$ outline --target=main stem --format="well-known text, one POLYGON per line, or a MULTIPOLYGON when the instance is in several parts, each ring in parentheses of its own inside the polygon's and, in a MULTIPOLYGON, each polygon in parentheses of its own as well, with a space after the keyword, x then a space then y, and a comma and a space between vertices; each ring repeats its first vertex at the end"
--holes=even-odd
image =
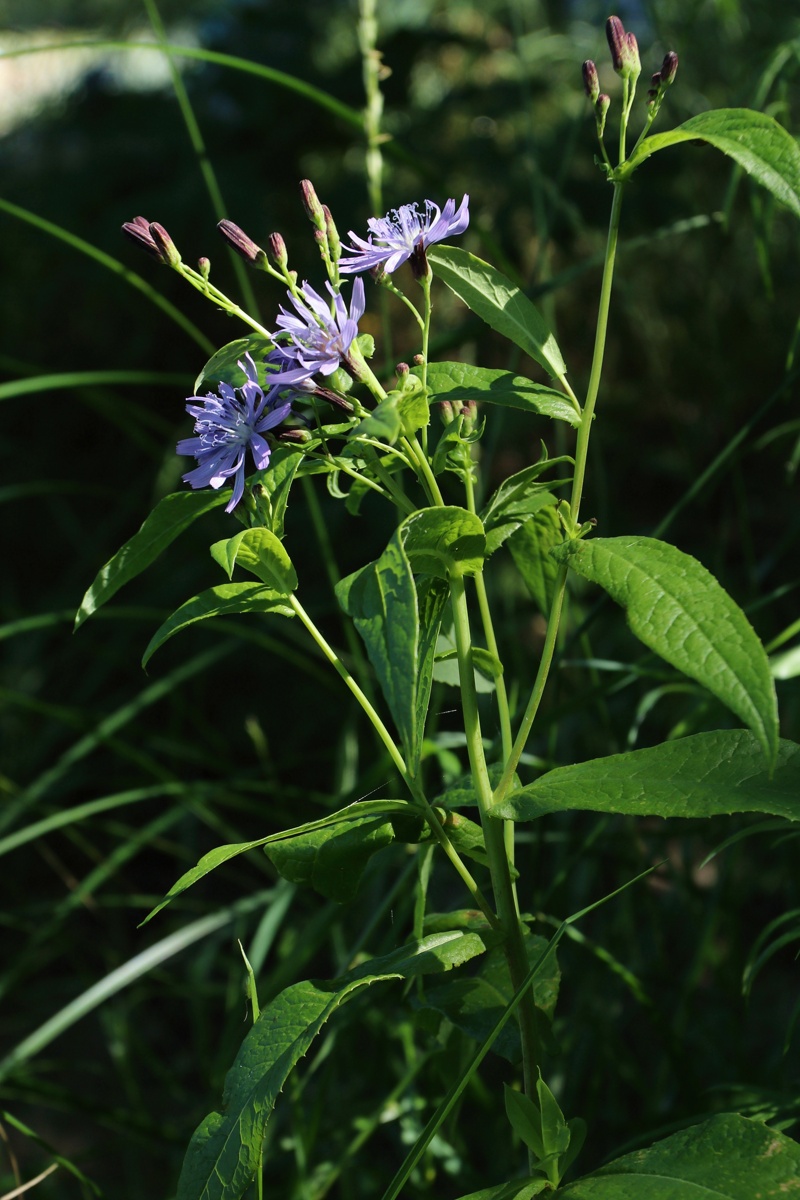
MULTIPOLYGON (((585 476, 591 428, 601 380, 623 194, 623 183, 615 182, 600 297, 592 366, 581 423, 578 429, 575 458, 575 469, 570 504, 572 528, 577 529, 585 476)), ((527 742, 542 697, 554 656, 559 624, 565 595, 567 568, 561 565, 557 576, 545 643, 533 689, 510 756, 499 784, 494 793, 493 802, 500 803, 510 790, 520 758, 527 742)))
MULTIPOLYGON (((475 786, 498 917, 504 936, 504 949, 514 991, 521 986, 529 968, 505 843, 503 823, 488 816, 492 801, 492 789, 484 753, 475 683, 468 609, 463 575, 455 571, 450 574, 450 583, 456 645, 458 655, 464 725, 471 771, 475 786)), ((523 1060, 523 1078, 525 1095, 535 1095, 538 1059, 534 1002, 532 989, 527 991, 520 1004, 519 1015, 523 1060)))

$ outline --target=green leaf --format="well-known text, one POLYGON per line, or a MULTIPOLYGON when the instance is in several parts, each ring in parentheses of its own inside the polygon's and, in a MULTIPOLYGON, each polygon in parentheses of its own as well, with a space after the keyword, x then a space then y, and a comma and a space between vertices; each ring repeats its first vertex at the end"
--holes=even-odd
POLYGON ((263 387, 269 373, 265 370, 264 361, 267 355, 274 347, 272 341, 256 331, 248 335, 235 340, 220 348, 203 367, 194 384, 195 396, 205 395, 209 391, 215 391, 220 382, 225 382, 236 388, 242 387, 247 381, 247 374, 237 365, 246 353, 250 353, 257 368, 259 384, 263 387))
POLYGON ((419 623, 414 579, 402 542, 400 531, 396 530, 379 559, 342 580, 336 585, 335 592, 343 611, 352 618, 359 634, 363 640, 383 694, 410 759, 418 762, 417 695, 419 623))
POLYGON ((149 642, 142 659, 142 666, 145 667, 152 656, 167 640, 190 625, 204 619, 234 614, 257 613, 269 613, 289 617, 294 616, 294 610, 287 603, 284 595, 259 583, 236 583, 214 587, 205 591, 185 602, 160 626, 149 642))
POLYGON ((541 1126, 542 1140, 546 1155, 554 1154, 558 1156, 566 1152, 569 1146, 570 1138, 570 1133, 560 1107, 548 1086, 540 1075, 536 1085, 541 1115, 541 1126))
POLYGON ((164 497, 151 512, 138 531, 102 568, 85 594, 75 619, 75 630, 104 604, 125 584, 142 572, 199 517, 225 503, 229 497, 229 489, 222 492, 204 490, 175 493, 164 497))
POLYGON ((455 569, 461 574, 477 574, 482 570, 485 552, 485 535, 482 523, 477 516, 459 507, 447 506, 420 510, 404 520, 399 530, 406 553, 413 570, 447 580, 455 569))
POLYGON ((504 1097, 506 1114, 512 1127, 524 1144, 532 1150, 537 1160, 542 1160, 548 1152, 545 1149, 542 1137, 542 1114, 534 1101, 522 1093, 504 1084, 504 1097))
POLYGON ((552 606, 558 569, 558 564, 550 552, 564 541, 564 532, 555 507, 547 506, 535 513, 532 519, 513 532, 508 541, 508 546, 515 564, 541 613, 548 614, 552 606))
POLYGON ((233 537, 216 543, 210 547, 211 555, 222 567, 231 579, 235 565, 239 565, 253 574, 270 588, 286 597, 298 587, 297 575, 289 557, 280 539, 268 529, 258 527, 241 531, 233 537))
POLYGON ((518 287, 494 267, 474 255, 457 248, 440 246, 427 251, 427 257, 438 277, 493 329, 506 337, 544 367, 552 376, 561 377, 566 374, 566 366, 556 341, 540 312, 518 287))
POLYGON ((583 577, 599 584, 626 610, 628 623, 637 638, 687 676, 702 684, 754 731, 770 764, 775 760, 778 736, 777 700, 766 652, 747 618, 713 576, 696 559, 659 540, 642 537, 619 537, 569 541, 553 553, 583 577))
POLYGON ((176 1200, 241 1200, 259 1169, 263 1139, 272 1110, 290 1072, 307 1051, 324 1024, 341 1004, 367 985, 396 978, 407 979, 425 973, 448 970, 483 952, 483 942, 475 933, 437 934, 367 963, 334 982, 302 982, 289 987, 265 1007, 245 1039, 225 1082, 222 1111, 207 1115, 191 1139, 178 1184, 176 1200))
POLYGON ((743 108, 714 110, 697 115, 673 130, 646 138, 622 170, 622 175, 628 175, 648 157, 658 151, 685 141, 701 140, 709 143, 736 161, 756 182, 769 191, 800 218, 800 148, 793 137, 774 118, 763 113, 743 108))
POLYGON ((422 576, 416 580, 418 619, 418 665, 415 710, 415 727, 418 735, 415 744, 415 756, 408 764, 412 774, 416 774, 419 764, 430 699, 436 650, 443 615, 449 599, 449 588, 446 582, 429 576, 422 576))
POLYGON ((523 525, 544 508, 555 506, 558 500, 549 489, 568 483, 568 479, 540 482, 539 477, 542 472, 559 462, 573 460, 562 458, 550 460, 545 455, 541 460, 505 480, 498 488, 480 513, 487 535, 487 557, 523 525))
POLYGON ((385 816, 366 816, 265 845, 265 852, 281 875, 291 882, 310 885, 326 898, 342 903, 352 899, 358 889, 364 870, 373 854, 387 846, 394 840, 393 826, 385 816))
POLYGON ((392 445, 398 440, 402 431, 402 421, 396 394, 388 394, 360 423, 353 432, 352 438, 367 437, 392 445))
MULTIPOLYGON (((574 427, 580 425, 581 415, 564 393, 506 370, 483 368, 459 362, 430 363, 426 371, 429 403, 445 400, 462 404, 474 400, 530 412, 566 422, 574 427)), ((414 367, 412 372, 421 374, 422 368, 414 367)))
POLYGON ((385 799, 357 802, 317 820, 251 841, 219 846, 204 854, 195 866, 181 876, 158 905, 150 911, 140 925, 146 924, 171 901, 218 867, 238 856, 251 850, 327 829, 337 825, 368 818, 416 816, 424 820, 423 811, 406 800, 385 799))
POLYGON ((304 452, 288 445, 278 445, 272 451, 268 468, 258 472, 251 480, 253 494, 259 512, 268 527, 278 538, 282 538, 284 533, 284 518, 291 488, 296 473, 304 457, 304 452))
POLYGON ((539 1195, 546 1189, 551 1190, 547 1180, 540 1176, 535 1178, 529 1178, 525 1180, 515 1180, 502 1184, 495 1185, 460 1198, 460 1200, 531 1200, 535 1196, 539 1195))
MULTIPOLYGON (((462 974, 427 988, 419 1006, 433 1009, 445 1016, 459 1029, 473 1039, 483 1041, 492 1030, 514 994, 507 965, 501 947, 495 947, 485 956, 476 975, 462 974)), ((534 997, 537 1008, 550 1020, 555 1009, 561 973, 554 954, 534 982, 534 997)), ((492 1047, 494 1052, 513 1063, 519 1063, 521 1056, 519 1030, 515 1023, 509 1023, 501 1030, 492 1047)), ((529 962, 535 963, 548 944, 546 939, 526 933, 525 944, 529 962)))
POLYGON ((779 741, 776 765, 771 777, 765 768, 758 740, 746 730, 726 730, 697 734, 652 747, 554 769, 520 790, 514 791, 490 810, 492 816, 515 820, 530 820, 549 812, 576 809, 641 816, 682 817, 705 817, 742 812, 762 812, 800 821, 800 745, 783 739, 779 741))
POLYGON ((587 1176, 559 1189, 559 1200, 654 1200, 750 1200, 796 1194, 800 1177, 800 1145, 760 1122, 734 1114, 722 1114, 672 1135, 648 1148, 621 1157, 587 1176))

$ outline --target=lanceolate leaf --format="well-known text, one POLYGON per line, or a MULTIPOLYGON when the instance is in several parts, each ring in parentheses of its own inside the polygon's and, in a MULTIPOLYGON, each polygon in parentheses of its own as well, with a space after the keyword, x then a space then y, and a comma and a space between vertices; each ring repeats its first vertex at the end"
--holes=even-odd
POLYGON ((259 383, 263 386, 268 379, 268 373, 264 367, 264 360, 273 347, 273 343, 263 335, 255 331, 250 334, 229 343, 219 349, 203 367, 194 384, 195 395, 204 395, 209 391, 214 391, 219 382, 223 381, 236 388, 242 387, 247 381, 247 375, 237 364, 246 353, 250 353, 257 367, 259 383))
POLYGON ((752 1200, 793 1196, 797 1191, 800 1178, 800 1146, 794 1141, 760 1122, 734 1114, 722 1114, 672 1135, 650 1147, 621 1157, 587 1176, 558 1189, 559 1200, 687 1200, 752 1200))
POLYGON ((413 817, 420 819, 424 816, 423 811, 407 801, 387 799, 355 802, 343 809, 312 822, 247 842, 219 846, 206 853, 195 866, 181 876, 158 905, 147 916, 141 924, 145 924, 172 900, 221 865, 248 851, 307 835, 364 818, 413 817))
POLYGON ((220 492, 206 490, 175 493, 163 498, 148 516, 137 533, 105 564, 84 596, 75 619, 75 630, 125 584, 145 570, 175 539, 199 517, 226 502, 230 493, 228 488, 220 492))
POLYGON ((756 733, 769 763, 774 762, 778 737, 777 701, 768 659, 761 643, 745 615, 716 580, 698 561, 668 544, 645 536, 573 540, 554 550, 554 556, 587 579, 599 584, 626 610, 629 626, 640 640, 677 669, 702 684, 756 733))
POLYGON ((211 588, 190 599, 178 608, 159 628, 150 640, 142 659, 143 668, 155 652, 164 642, 191 624, 208 618, 234 614, 257 613, 269 613, 289 617, 294 616, 294 611, 287 602, 284 595, 259 583, 232 583, 211 588))
POLYGON ((428 250, 427 255, 436 275, 479 316, 492 328, 506 337, 543 366, 552 376, 561 377, 566 374, 566 366, 556 341, 540 312, 518 287, 494 267, 477 257, 458 248, 440 246, 428 250))
MULTIPOLYGON (((461 403, 474 400, 536 413, 550 418, 564 421, 576 427, 580 424, 580 414, 564 393, 505 370, 477 367, 458 362, 429 363, 427 370, 427 384, 430 402, 445 400, 461 403)), ((413 368, 415 373, 421 373, 422 368, 413 368)))
POLYGON ((364 871, 371 856, 395 840, 393 826, 386 815, 361 817, 265 845, 265 852, 281 875, 290 882, 310 885, 326 898, 342 903, 350 899, 356 894, 364 871))
POLYGON ((682 142, 700 139, 714 146, 733 159, 757 182, 800 217, 800 148, 795 140, 774 118, 763 113, 742 108, 714 110, 697 115, 675 129, 646 138, 622 170, 628 174, 650 155, 657 151, 682 142))
POLYGON ((257 1173, 265 1130, 279 1093, 292 1069, 307 1052, 315 1037, 337 1008, 359 990, 376 982, 451 969, 482 953, 484 946, 478 934, 457 932, 433 935, 368 963, 333 982, 303 982, 288 988, 267 1005, 246 1037, 225 1082, 222 1111, 209 1114, 194 1133, 186 1156, 177 1189, 177 1200, 241 1200, 257 1173))
POLYGON ((259 527, 244 530, 233 537, 216 543, 211 548, 211 555, 231 577, 236 563, 256 576, 264 583, 284 595, 289 594, 298 587, 297 575, 289 557, 280 539, 268 529, 259 527))
POLYGON ((564 535, 560 520, 554 507, 544 507, 534 514, 531 520, 524 523, 509 537, 508 544, 513 560, 541 613, 548 614, 552 604, 558 572, 558 564, 550 552, 563 541, 564 535))
POLYGON ((549 812, 576 809, 641 816, 682 817, 705 817, 742 812, 762 812, 800 821, 800 745, 783 739, 779 741, 776 765, 771 777, 766 769, 758 740, 746 730, 727 730, 693 735, 649 748, 606 757, 551 770, 533 783, 511 793, 491 810, 491 815, 514 820, 530 820, 549 812))
POLYGON ((397 727, 409 758, 417 758, 416 698, 417 694, 419 625, 416 592, 413 575, 397 530, 380 558, 341 581, 336 587, 337 598, 344 611, 351 617, 365 645, 384 697, 397 727))

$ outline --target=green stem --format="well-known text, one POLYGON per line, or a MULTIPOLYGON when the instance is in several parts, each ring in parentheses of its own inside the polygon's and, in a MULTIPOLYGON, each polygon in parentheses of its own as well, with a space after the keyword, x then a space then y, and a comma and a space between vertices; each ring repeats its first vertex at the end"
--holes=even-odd
MULTIPOLYGON (((578 528, 578 517, 584 485, 589 441, 602 372, 623 194, 623 183, 615 182, 601 290, 592 364, 585 405, 577 436, 574 475, 570 507, 573 530, 578 528)), ((493 803, 500 803, 511 788, 517 767, 531 730, 545 687, 553 659, 565 594, 567 570, 566 566, 560 566, 557 576, 543 651, 530 699, 502 777, 494 793, 493 803)))
POLYGON ((476 904, 484 913, 492 925, 497 926, 497 918, 473 877, 453 846, 436 813, 427 799, 418 781, 410 772, 397 745, 371 702, 308 615, 296 597, 292 595, 289 601, 296 614, 323 654, 339 675, 371 722, 393 763, 414 799, 423 807, 433 835, 439 843, 467 888, 476 904))
MULTIPOLYGON (((422 385, 427 396, 427 377, 430 327, 432 310, 431 291, 431 282, 432 276, 427 275, 418 280, 423 291, 424 301, 424 312, 422 328, 422 344, 421 353, 422 357, 421 376, 422 385)), ((422 450, 427 454, 427 427, 422 428, 422 450)))
MULTIPOLYGON (((505 936, 504 950, 514 991, 520 986, 529 969, 505 842, 503 823, 489 816, 492 800, 492 788, 485 759, 474 678, 471 637, 464 579, 460 573, 452 571, 450 581, 456 647, 458 656, 464 726, 471 770, 480 814, 493 889, 500 925, 505 936)), ((530 990, 520 1003, 519 1018, 523 1058, 523 1079, 526 1096, 534 1096, 537 1076, 538 1058, 533 994, 530 990)))

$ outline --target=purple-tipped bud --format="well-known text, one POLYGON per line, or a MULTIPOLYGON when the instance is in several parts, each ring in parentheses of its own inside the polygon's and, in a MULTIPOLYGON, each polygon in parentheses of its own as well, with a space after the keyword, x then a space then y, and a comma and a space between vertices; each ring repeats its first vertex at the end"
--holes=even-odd
POLYGON ((651 88, 657 90, 659 89, 662 84, 662 77, 660 72, 657 72, 652 75, 651 80, 651 88))
POLYGON ((417 354, 413 356, 413 360, 414 365, 420 367, 425 364, 425 357, 421 354, 417 354))
POLYGON ((337 229, 330 210, 326 204, 322 206, 325 219, 325 227, 331 260, 336 264, 341 257, 341 244, 337 229))
POLYGON ((210 273, 210 261, 208 257, 204 256, 198 259, 197 268, 198 272, 204 280, 208 280, 210 273))
POLYGON ((395 370, 398 382, 402 383, 407 377, 410 371, 409 364, 404 362, 401 362, 396 365, 395 370))
POLYGON ((181 257, 169 234, 163 226, 157 223, 150 223, 149 231, 153 241, 160 252, 162 262, 172 267, 180 265, 181 257))
POLYGON ((276 440, 292 444, 302 444, 311 440, 312 435, 309 430, 298 427, 277 430, 274 435, 276 440))
POLYGON ((612 59, 614 70, 621 74, 623 70, 624 61, 625 31, 622 21, 616 16, 612 16, 607 19, 606 26, 606 34, 612 59))
POLYGON ((478 414, 477 403, 474 399, 465 402, 461 407, 462 427, 462 432, 466 434, 472 431, 476 422, 478 414))
POLYGON ((623 52, 624 65, 629 76, 636 78, 641 72, 641 64, 637 39, 633 33, 625 33, 625 46, 623 52))
POLYGON ((595 115, 598 133, 601 138, 603 136, 607 115, 611 102, 610 97, 606 94, 601 93, 598 98, 595 104, 595 115))
POLYGON ((586 60, 583 64, 582 69, 585 92, 592 102, 595 103, 599 95, 599 79, 596 64, 590 60, 586 60))
POLYGON ((672 84, 676 76, 678 65, 678 56, 674 51, 670 51, 665 55, 660 72, 661 82, 662 86, 666 87, 672 84))
POLYGON ((284 271, 288 265, 288 255, 285 242, 281 234, 276 232, 269 235, 268 244, 269 254, 275 266, 284 271))
POLYGON ((300 184, 301 196, 304 209, 309 219, 318 231, 324 232, 326 228, 325 213, 312 183, 308 180, 302 180, 300 184))
POLYGON ((133 219, 135 220, 122 224, 122 232, 135 244, 146 251, 149 255, 161 263, 165 262, 161 251, 155 242, 150 232, 150 224, 144 217, 138 216, 133 219))
POLYGON ((440 416, 443 424, 447 426, 453 423, 456 415, 454 411, 453 404, 447 400, 439 401, 438 407, 440 416))
POLYGON ((309 390, 312 395, 325 400, 349 414, 354 411, 354 406, 344 397, 337 392, 321 386, 310 388, 309 390))
POLYGON ((218 223, 217 228, 229 246, 245 260, 252 265, 261 265, 266 259, 265 252, 239 227, 231 221, 223 220, 218 223))

